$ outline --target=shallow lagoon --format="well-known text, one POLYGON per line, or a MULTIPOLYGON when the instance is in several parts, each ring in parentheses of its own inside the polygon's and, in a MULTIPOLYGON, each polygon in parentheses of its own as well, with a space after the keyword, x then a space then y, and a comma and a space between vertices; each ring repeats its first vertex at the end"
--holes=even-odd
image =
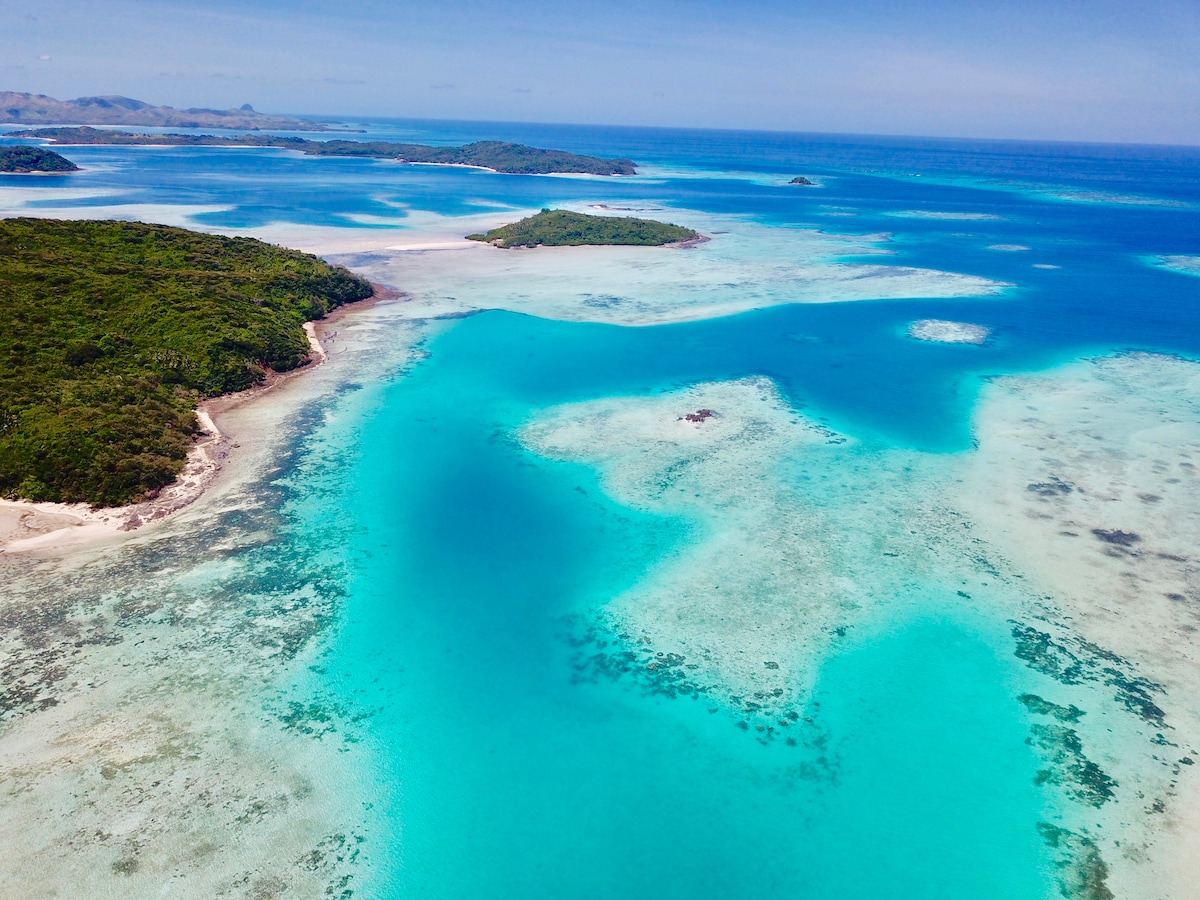
MULTIPOLYGON (((559 203, 663 206, 662 218, 721 217, 756 228, 853 234, 841 262, 913 266, 1012 284, 997 296, 779 306, 701 322, 633 328, 492 312, 420 326, 429 356, 413 365, 410 337, 377 340, 363 372, 329 366, 328 386, 282 436, 288 467, 247 485, 280 514, 250 519, 212 565, 201 532, 155 565, 173 578, 106 589, 183 605, 228 600, 221 572, 283 553, 294 579, 340 597, 297 685, 263 681, 262 728, 277 726, 282 695, 313 714, 281 719, 338 747, 368 786, 345 784, 348 806, 370 806, 351 884, 373 896, 681 896, 1042 897, 1058 893, 1059 861, 1036 830, 1039 820, 1101 828, 1042 774, 1047 760, 1030 745, 1032 715, 1015 698, 1028 691, 1087 706, 1088 753, 1109 722, 1120 738, 1103 750, 1105 767, 1140 766, 1109 696, 1051 683, 1016 657, 1008 616, 1030 613, 1030 592, 955 553, 927 553, 921 541, 878 555, 870 541, 904 532, 893 509, 912 513, 971 447, 983 376, 1044 370, 1080 356, 1136 348, 1194 356, 1200 348, 1200 311, 1193 278, 1155 263, 1199 253, 1194 151, 440 123, 375 123, 377 135, 454 140, 496 136, 650 161, 646 175, 627 180, 511 177, 351 160, 312 160, 274 151, 80 149, 74 153, 92 171, 44 186, 0 178, 6 209, 17 214, 172 215, 197 227, 236 232, 376 240, 381 246, 453 231, 458 220, 559 203), (707 660, 690 691, 668 690, 619 657, 651 629, 650 662, 670 629, 632 617, 627 601, 668 565, 727 526, 750 527, 743 508, 664 514, 612 497, 596 464, 538 456, 520 444, 520 430, 563 405, 622 397, 632 405, 677 389, 749 376, 770 377, 794 412, 848 440, 765 473, 762 485, 790 490, 848 549, 833 577, 853 576, 862 601, 843 632, 824 633, 818 669, 792 681, 778 719, 746 714, 719 682, 721 659, 707 660), (905 338, 908 324, 925 317, 982 324, 993 332, 984 346, 935 345, 905 338), (822 187, 793 189, 782 182, 803 172, 822 187)), ((504 288, 445 280, 468 310, 512 305, 504 288)), ((383 330, 421 314, 421 297, 370 321, 383 330)), ((768 244, 747 239, 739 263, 770 264, 768 244)), ((340 257, 372 271, 371 255, 340 257)))
MULTIPOLYGON (((692 326, 633 331, 489 313, 460 322, 429 345, 430 359, 390 390, 363 437, 362 461, 351 477, 362 508, 362 548, 370 552, 356 576, 348 624, 329 666, 343 671, 338 690, 380 708, 371 731, 395 766, 380 795, 399 827, 395 896, 601 896, 630 892, 677 896, 747 896, 794 891, 805 896, 1044 897, 1049 867, 1034 826, 1048 800, 1032 784, 1038 761, 1024 742, 1025 723, 1012 686, 1022 677, 1002 624, 963 614, 872 624, 869 635, 847 641, 813 688, 804 713, 819 724, 795 722, 802 745, 760 744, 755 731, 737 728, 719 696, 669 698, 582 666, 596 648, 583 645, 583 618, 636 581, 645 569, 689 539, 690 523, 640 514, 609 501, 588 468, 529 457, 507 437, 537 405, 661 386, 699 373, 733 374, 738 363, 699 368, 692 326)), ((945 606, 935 585, 927 607, 945 606)))

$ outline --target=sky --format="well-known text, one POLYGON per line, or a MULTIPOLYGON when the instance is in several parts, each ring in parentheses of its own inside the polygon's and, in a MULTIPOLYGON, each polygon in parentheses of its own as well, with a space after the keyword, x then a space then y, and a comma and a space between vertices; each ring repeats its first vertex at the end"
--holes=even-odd
POLYGON ((787 0, 608 2, 504 0, 240 0, 41 0, 36 4, 0 0, 0 88, 68 98, 115 93, 167 106, 225 108, 247 103, 271 113, 521 121, 1200 145, 1200 0, 970 0, 906 3, 901 0, 787 0))

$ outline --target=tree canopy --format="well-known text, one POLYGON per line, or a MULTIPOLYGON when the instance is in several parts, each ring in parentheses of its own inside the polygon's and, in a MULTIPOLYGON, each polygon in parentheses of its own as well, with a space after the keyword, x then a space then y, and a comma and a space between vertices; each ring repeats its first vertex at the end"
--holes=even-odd
POLYGON ((506 174, 542 174, 561 173, 607 175, 632 175, 636 173, 635 163, 628 159, 608 159, 499 141, 482 141, 459 146, 430 146, 418 144, 338 139, 324 141, 298 137, 255 134, 224 136, 188 134, 141 134, 82 126, 33 129, 15 132, 13 136, 50 139, 66 144, 181 146, 236 146, 269 147, 296 150, 308 155, 392 159, 402 162, 478 166, 506 174))
POLYGON ((303 322, 321 317, 338 305, 370 296, 373 288, 363 279, 309 255, 248 239, 207 235, 169 227, 126 222, 62 221, 21 218, 0 220, 0 496, 112 505, 130 502, 170 483, 184 464, 197 424, 193 409, 199 399, 248 388, 264 379, 267 370, 284 371, 306 363, 309 349, 303 322))
POLYGON ((25 146, 12 146, 10 147, 0 147, 0 173, 45 173, 78 171, 78 166, 58 153, 44 148, 25 146))
POLYGON ((546 246, 610 245, 658 246, 696 239, 701 236, 692 229, 651 220, 629 217, 594 216, 563 210, 544 209, 535 215, 481 234, 467 235, 468 239, 487 242, 503 248, 546 246))

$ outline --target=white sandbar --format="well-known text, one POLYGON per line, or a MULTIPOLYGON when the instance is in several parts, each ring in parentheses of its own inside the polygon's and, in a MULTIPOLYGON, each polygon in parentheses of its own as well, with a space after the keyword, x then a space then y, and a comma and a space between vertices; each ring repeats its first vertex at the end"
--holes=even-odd
POLYGON ((990 333, 988 328, 976 324, 944 320, 926 319, 913 322, 906 331, 909 337, 927 342, 970 344, 980 345, 985 343, 990 333))

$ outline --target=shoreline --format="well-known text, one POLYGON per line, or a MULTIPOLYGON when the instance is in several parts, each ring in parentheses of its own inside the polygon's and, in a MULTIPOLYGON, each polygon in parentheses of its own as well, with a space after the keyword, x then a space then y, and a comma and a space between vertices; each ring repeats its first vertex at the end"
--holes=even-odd
MULTIPOLYGON (((475 164, 414 161, 399 158, 342 156, 335 154, 307 154, 303 150, 291 147, 261 146, 250 144, 179 144, 164 142, 116 144, 116 146, 136 148, 173 149, 183 147, 246 150, 278 150, 310 157, 339 158, 373 158, 380 162, 389 162, 402 165, 473 169, 503 175, 530 175, 550 177, 584 177, 609 178, 636 177, 637 172, 629 173, 614 172, 605 174, 588 172, 557 171, 540 173, 504 172, 489 166, 475 164)), ((97 143, 73 143, 50 137, 39 137, 38 139, 58 147, 95 147, 97 143)), ((98 127, 94 126, 28 126, 33 127, 98 127)), ((58 173, 18 173, 23 174, 75 174, 71 172, 58 173)), ((110 144, 101 144, 98 146, 115 146, 110 144)), ((98 126, 116 128, 123 126, 98 126)))
POLYGON ((194 409, 201 428, 176 479, 152 497, 120 507, 94 507, 84 503, 0 499, 0 554, 49 552, 93 544, 139 530, 195 503, 216 482, 232 452, 238 447, 235 433, 217 423, 225 414, 258 400, 292 379, 327 362, 330 357, 323 344, 329 330, 351 312, 367 310, 380 303, 400 300, 404 294, 372 281, 373 296, 335 308, 323 318, 302 323, 310 344, 310 361, 286 372, 268 371, 264 381, 246 390, 203 400, 194 409))
MULTIPOLYGON (((133 514, 141 504, 107 510, 86 510, 87 516, 82 511, 63 504, 27 504, 10 501, 0 502, 0 516, 9 505, 26 511, 30 510, 45 517, 47 526, 57 524, 57 528, 50 528, 17 542, 22 546, 10 548, 13 554, 35 551, 62 551, 69 546, 73 551, 85 544, 94 546, 99 541, 119 538, 123 532, 132 532, 156 521, 172 520, 171 514, 192 504, 206 494, 225 470, 225 462, 238 446, 239 436, 248 446, 236 456, 250 452, 257 441, 253 437, 254 429, 244 429, 255 415, 249 408, 252 402, 275 393, 275 389, 292 378, 327 361, 330 355, 326 346, 336 333, 336 329, 349 314, 369 309, 382 302, 400 299, 406 295, 382 286, 373 279, 374 294, 365 300, 339 307, 322 319, 303 324, 311 346, 311 361, 289 372, 269 374, 265 382, 246 391, 214 398, 198 405, 196 411, 204 428, 204 435, 193 447, 184 471, 173 485, 152 501, 147 501, 146 515, 133 514), (222 417, 236 410, 244 417, 240 426, 225 430, 222 417), (56 517, 75 517, 83 521, 61 523, 56 517), (104 519, 105 513, 113 513, 112 521, 104 519), (121 516, 127 516, 124 522, 119 521, 121 516), (136 524, 129 524, 133 518, 137 519, 136 524)), ((737 424, 737 417, 731 414, 728 418, 720 415, 706 425, 696 427, 690 419, 679 420, 678 412, 712 406, 720 412, 756 407, 746 398, 741 403, 732 398, 721 399, 729 386, 717 385, 702 386, 705 392, 695 394, 669 395, 663 420, 680 446, 686 450, 701 441, 719 438, 723 429, 737 424)), ((1045 491, 1059 484, 1083 483, 1084 478, 1065 468, 1056 468, 1046 473, 1032 470, 1036 457, 1021 460, 1025 465, 1005 469, 1006 480, 997 479, 1000 486, 986 493, 990 499, 1018 497, 1038 505, 1037 510, 1053 501, 1057 503, 1067 498, 1072 502, 1088 496, 1079 491, 1063 492, 1057 488, 1049 498, 1045 491), (1042 487, 1042 492, 1032 491, 1031 487, 1042 487), (1061 474, 1065 481, 1054 481, 1061 474), (1032 480, 1032 486, 1024 487, 1032 480)), ((1153 851, 1155 860, 1168 860, 1181 871, 1195 865, 1181 853, 1177 856, 1171 853, 1174 846, 1186 846, 1189 839, 1200 833, 1199 818, 1182 813, 1183 804, 1171 803, 1170 807, 1172 818, 1167 828, 1142 839, 1145 853, 1153 851)), ((643 615, 657 616, 658 622, 674 622, 679 620, 676 607, 682 603, 673 593, 669 595, 662 589, 666 583, 677 580, 676 573, 667 572, 669 577, 659 581, 648 581, 624 598, 613 608, 623 622, 636 609, 643 615)), ((985 510, 977 508, 983 501, 977 498, 971 505, 960 500, 952 488, 946 492, 960 501, 962 507, 974 514, 969 517, 982 532, 987 530, 988 546, 1006 548, 1006 556, 1015 556, 1017 551, 1006 545, 1003 536, 1009 528, 1026 524, 1027 517, 1034 525, 1050 519, 1042 517, 1035 519, 1003 505, 985 510)), ((785 647, 769 646, 758 656, 783 661, 777 667, 763 670, 758 667, 758 658, 753 659, 756 665, 733 669, 734 675, 743 678, 746 683, 737 685, 737 689, 748 688, 759 689, 776 684, 775 679, 799 673, 806 678, 811 677, 811 659, 793 657, 789 663, 785 647)), ((1098 835, 1093 839, 1105 852, 1105 858, 1114 871, 1111 877, 1114 883, 1122 887, 1139 877, 1142 870, 1136 860, 1122 856, 1117 850, 1122 843, 1112 844, 1103 840, 1098 835)), ((1102 707, 1091 707, 1092 719, 1086 721, 1079 729, 1086 739, 1088 751, 1108 765, 1106 757, 1125 751, 1119 744, 1107 742, 1100 731, 1089 731, 1091 720, 1102 726, 1106 713, 1102 707), (1097 745, 1103 749, 1101 753, 1094 752, 1097 745)), ((748 512, 755 513, 754 518, 763 518, 757 512, 774 497, 762 498, 753 490, 755 486, 744 478, 725 478, 721 483, 723 492, 733 492, 748 512)), ((1105 635, 1104 622, 1095 622, 1096 607, 1084 601, 1064 601, 1063 606, 1071 611, 1070 620, 1080 616, 1085 627, 1077 632, 1091 639, 1105 635)), ((584 414, 582 419, 586 424, 582 441, 589 447, 595 444, 597 423, 595 411, 608 408, 603 402, 577 406, 584 414)), ((794 423, 787 425, 794 414, 786 409, 777 410, 770 398, 771 392, 767 389, 769 414, 762 413, 758 416, 772 423, 778 418, 778 435, 791 434, 794 423)), ((810 530, 813 539, 795 544, 794 553, 801 554, 808 568, 813 571, 829 568, 833 563, 826 563, 812 555, 818 535, 810 530)), ((678 634, 683 643, 672 645, 660 644, 673 651, 686 650, 689 656, 700 656, 702 641, 711 637, 700 632, 678 634)), ((1022 541, 1018 546, 1028 545, 1048 549, 1061 542, 1065 530, 1061 529, 1034 540, 1022 541)), ((1169 675, 1163 681, 1174 682, 1186 679, 1187 673, 1174 667, 1160 669, 1156 663, 1145 672, 1155 678, 1161 678, 1164 671, 1169 675)), ((1049 577, 1039 573, 1037 565, 1026 558, 1011 566, 1011 571, 1021 573, 1014 577, 1037 576, 1039 581, 1049 577)), ((1039 377, 1028 377, 1025 382, 1013 375, 1011 381, 1023 389, 1027 381, 1031 383, 1051 382, 1063 376, 1055 367, 1051 367, 1039 377)), ((1139 647, 1125 647, 1106 638, 1102 645, 1120 650, 1122 655, 1132 660, 1144 660, 1146 656, 1139 647)), ((1005 428, 1023 419, 1015 414, 997 418, 996 434, 1006 434, 1005 428)), ((1109 818, 1121 811, 1110 808, 1105 810, 1103 816, 1106 828, 1118 834, 1123 825, 1109 818)), ((734 644, 719 640, 712 646, 703 648, 727 653, 729 659, 734 659, 734 644)), ((1180 721, 1176 726, 1181 734, 1200 734, 1200 730, 1191 721, 1180 721)), ((642 404, 638 404, 629 420, 633 425, 644 424, 642 404)), ((1126 528, 1131 526, 1130 520, 1124 518, 1111 522, 1100 521, 1098 525, 1126 528)), ((1181 795, 1194 796, 1200 786, 1184 783, 1178 788, 1181 795)), ((798 520, 787 532, 801 534, 812 526, 798 520)), ((814 439, 814 446, 832 435, 819 431, 809 434, 806 429, 803 433, 814 439)), ((920 557, 923 552, 915 545, 902 548, 905 556, 920 557)), ((1134 776, 1125 770, 1117 770, 1121 783, 1134 784, 1134 776)), ((1135 530, 1149 540, 1156 528, 1138 526, 1135 530)), ((759 563, 762 571, 770 571, 776 560, 764 559, 759 563)), ((740 472, 754 472, 739 461, 728 470, 740 472)), ((754 532, 753 543, 747 545, 749 553, 755 549, 753 545, 762 541, 762 533, 754 532)), ((1112 549, 1111 543, 1093 542, 1092 549, 1112 549)), ((1081 697, 1055 694, 1064 703, 1081 697)), ((1096 497, 1106 496, 1113 491, 1096 489, 1093 493, 1096 497)), ((602 444, 607 454, 617 445, 613 441, 602 444)), ((712 556, 742 559, 738 553, 727 553, 712 556)), ((704 566, 696 565, 684 573, 707 571, 704 566)), ((978 473, 967 459, 963 469, 974 471, 978 480, 978 473)), ((420 318, 425 318, 426 310, 418 306, 415 311, 420 318)), ((1162 504, 1167 494, 1165 490, 1153 503, 1162 504)), ((159 537, 172 534, 173 529, 155 532, 159 537)), ((741 453, 743 448, 734 443, 730 452, 741 453)), ((771 631, 781 633, 792 633, 792 629, 778 628, 771 631)), ((658 433, 652 429, 648 433, 660 444, 658 433)), ((890 482, 882 481, 880 489, 888 488, 890 482)), ((1173 800, 1176 795, 1160 794, 1164 798, 1173 800)), ((1163 558, 1169 561, 1178 555, 1171 547, 1173 556, 1163 558)), ((1047 422, 1062 425, 1058 420, 1047 418, 1047 422)), ((1082 539, 1091 541, 1085 528, 1082 539)), ((698 589, 687 593, 691 597, 700 593, 698 589)), ((1142 508, 1130 502, 1130 509, 1137 510, 1142 508)), ((1100 563, 1117 558, 1110 554, 1100 563)), ((0 527, 0 547, 5 539, 0 527)), ((1174 718, 1177 708, 1168 708, 1174 718)), ((786 690, 786 682, 780 682, 780 688, 786 690)), ((755 626, 746 625, 746 634, 755 626)), ((1006 564, 999 568, 1010 570, 1010 565, 1006 564)), ((389 279, 394 282, 408 283, 399 279, 389 279)), ((1136 760, 1132 758, 1127 765, 1133 766, 1136 760)), ((921 518, 914 513, 913 522, 921 518)), ((778 546, 784 546, 782 535, 778 546)), ((1177 875, 1181 880, 1191 876, 1177 875)), ((1138 502, 1142 504, 1151 502, 1143 499, 1138 502)), ((931 528, 930 533, 943 533, 931 528)), ((225 485, 236 479, 226 479, 225 485)), ((1135 828, 1132 834, 1140 836, 1135 828)), ((773 514, 768 519, 779 518, 773 514)), ((1148 511, 1157 507, 1147 506, 1148 511)), ((619 434, 629 429, 620 429, 619 434)))
POLYGON ((22 171, 0 172, 0 176, 62 176, 78 174, 84 170, 81 168, 77 168, 73 170, 47 171, 22 171))

